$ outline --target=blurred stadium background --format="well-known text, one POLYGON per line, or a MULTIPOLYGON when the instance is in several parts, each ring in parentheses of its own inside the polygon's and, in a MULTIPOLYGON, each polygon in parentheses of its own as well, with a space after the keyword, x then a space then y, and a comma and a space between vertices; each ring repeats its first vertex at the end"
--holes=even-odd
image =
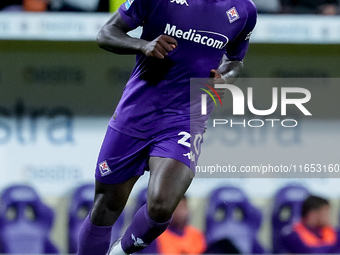
MULTIPOLYGON (((106 129, 107 123, 120 97, 124 86, 134 65, 135 56, 119 56, 107 53, 98 48, 95 41, 97 32, 110 16, 107 11, 114 11, 123 1, 113 0, 100 2, 102 7, 101 12, 97 12, 99 1, 56 1, 42 5, 31 0, 17 3, 13 6, 7 5, 0 14, 0 188, 0 192, 15 184, 23 184, 34 188, 45 203, 52 208, 55 214, 51 235, 52 240, 61 253, 68 253, 68 212, 72 195, 76 188, 88 183, 93 183, 94 169, 98 152, 106 129)), ((245 60, 244 77, 275 78, 340 78, 340 17, 336 15, 317 15, 310 11, 301 12, 306 14, 282 14, 281 2, 269 0, 263 1, 258 0, 259 15, 257 26, 252 35, 250 48, 245 60)), ((204 230, 205 226, 204 221, 208 195, 216 188, 226 185, 238 186, 262 213, 262 222, 259 234, 259 240, 269 251, 272 247, 272 232, 271 217, 275 192, 286 185, 294 183, 305 187, 312 192, 331 199, 334 225, 338 225, 340 190, 337 179, 278 179, 195 179, 188 192, 192 214, 191 220, 194 225, 204 230)), ((143 176, 135 187, 126 211, 133 210, 136 195, 147 185, 147 176, 143 176)), ((329 134, 339 131, 339 114, 335 117, 331 113, 324 118, 331 123, 329 134)), ((335 91, 329 91, 333 96, 340 93, 340 87, 335 91)), ((332 14, 338 13, 338 2, 332 14)), ((140 31, 136 30, 131 35, 138 35, 140 31)), ((287 146, 301 146, 301 144, 293 144, 287 146)))

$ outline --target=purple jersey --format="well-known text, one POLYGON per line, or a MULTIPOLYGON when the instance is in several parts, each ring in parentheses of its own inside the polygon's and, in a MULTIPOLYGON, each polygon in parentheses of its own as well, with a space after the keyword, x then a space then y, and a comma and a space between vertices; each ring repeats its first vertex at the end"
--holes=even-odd
MULTIPOLYGON (((257 14, 254 4, 249 0, 129 0, 119 8, 119 13, 128 25, 133 29, 139 26, 144 26, 141 38, 150 41, 163 34, 176 38, 179 46, 171 52, 162 60, 146 56, 142 54, 137 55, 135 68, 125 88, 121 99, 109 124, 113 128, 128 135, 144 139, 149 138, 166 129, 190 125, 190 78, 208 78, 212 69, 217 69, 224 53, 230 60, 242 60, 248 48, 250 34, 255 25, 257 14)), ((204 130, 207 116, 200 116, 195 126, 204 130)))

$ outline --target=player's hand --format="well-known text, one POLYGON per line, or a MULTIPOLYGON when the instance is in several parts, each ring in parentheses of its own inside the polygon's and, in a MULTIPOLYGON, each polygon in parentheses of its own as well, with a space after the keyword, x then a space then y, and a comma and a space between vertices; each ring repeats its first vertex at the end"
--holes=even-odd
POLYGON ((177 41, 173 38, 169 36, 165 35, 161 35, 152 41, 147 43, 142 47, 142 51, 146 56, 155 57, 159 59, 163 59, 168 55, 168 51, 169 53, 177 47, 177 41))
MULTIPOLYGON (((213 83, 216 84, 224 84, 225 82, 222 78, 221 74, 217 71, 219 70, 212 69, 210 74, 210 77, 214 78, 213 79, 213 83)), ((225 94, 226 89, 215 89, 218 94, 221 97, 219 98, 223 98, 225 94)), ((214 93, 212 94, 216 97, 214 93)))

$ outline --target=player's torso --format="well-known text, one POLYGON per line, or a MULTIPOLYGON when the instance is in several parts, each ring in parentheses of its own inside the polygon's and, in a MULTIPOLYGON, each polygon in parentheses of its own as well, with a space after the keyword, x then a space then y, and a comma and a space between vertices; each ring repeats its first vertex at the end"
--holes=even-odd
MULTIPOLYGON (((138 137, 145 138, 167 129, 182 126, 189 126, 190 120, 190 110, 192 103, 190 99, 190 78, 208 78, 212 69, 217 69, 220 61, 225 51, 227 43, 233 41, 243 29, 248 17, 246 9, 242 3, 250 0, 222 0, 218 1, 212 0, 181 0, 147 0, 148 5, 151 1, 154 5, 150 7, 150 13, 145 21, 143 28, 142 39, 151 41, 163 34, 173 37, 177 40, 178 46, 163 59, 159 59, 141 54, 137 55, 137 62, 131 77, 126 86, 122 97, 110 125, 122 132, 138 137)), ((202 116, 205 118, 199 120, 199 128, 204 128, 207 116, 202 116)))
POLYGON ((216 68, 224 52, 227 43, 234 40, 242 30, 247 19, 248 15, 241 0, 222 0, 218 1, 212 0, 209 2, 206 0, 159 0, 153 10, 144 27, 142 37, 147 40, 152 40, 162 34, 170 36, 176 39, 178 43, 178 47, 167 56, 173 64, 181 66, 187 65, 187 68, 191 68, 198 71, 198 75, 206 77, 211 68, 216 68))

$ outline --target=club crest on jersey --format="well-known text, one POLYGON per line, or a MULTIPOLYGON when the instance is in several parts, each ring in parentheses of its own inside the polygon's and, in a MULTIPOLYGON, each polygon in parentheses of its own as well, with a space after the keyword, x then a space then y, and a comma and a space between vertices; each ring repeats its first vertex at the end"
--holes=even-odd
POLYGON ((170 3, 176 3, 177 4, 189 6, 186 0, 170 0, 170 3))
POLYGON ((100 172, 102 176, 105 176, 111 173, 112 173, 112 172, 106 161, 106 160, 102 162, 99 165, 100 172))
POLYGON ((128 0, 125 2, 125 7, 127 11, 131 6, 134 1, 135 0, 128 0))
POLYGON ((226 12, 229 20, 230 22, 231 23, 232 23, 239 19, 240 17, 235 7, 233 7, 226 12))

